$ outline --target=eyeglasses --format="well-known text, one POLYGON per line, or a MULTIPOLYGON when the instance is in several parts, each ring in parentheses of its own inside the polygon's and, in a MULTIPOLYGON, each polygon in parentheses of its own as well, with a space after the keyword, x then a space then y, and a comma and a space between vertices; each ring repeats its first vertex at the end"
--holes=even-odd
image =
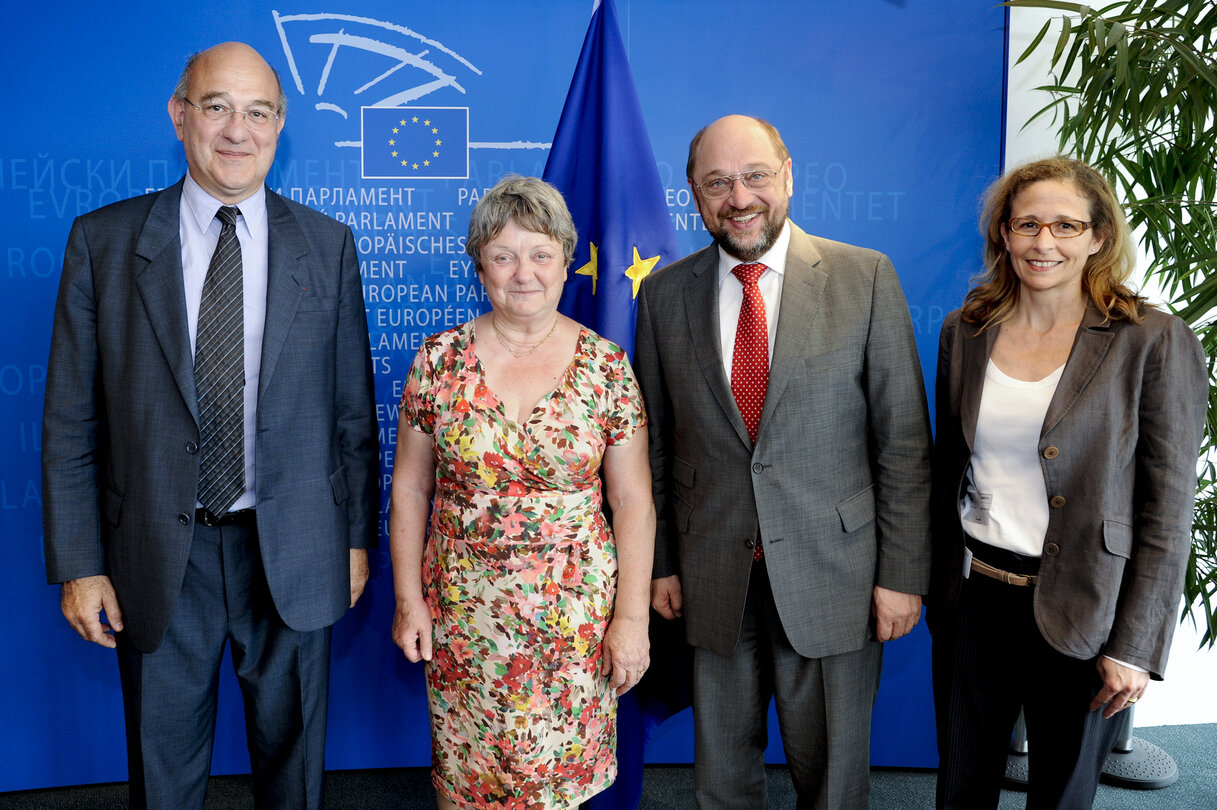
POLYGON ((279 120, 281 115, 264 106, 256 105, 244 110, 236 110, 224 104, 217 102, 210 102, 205 105, 197 104, 182 96, 182 100, 199 110, 205 119, 215 122, 226 121, 230 119, 235 115, 241 115, 248 126, 253 129, 266 129, 279 120))
POLYGON ((754 191, 759 191, 769 188, 782 170, 755 169, 742 173, 715 177, 694 186, 708 199, 716 199, 728 196, 731 192, 736 181, 741 182, 745 188, 754 191))
POLYGON ((1043 228, 1047 227, 1052 236, 1059 238, 1069 238, 1078 237, 1093 225, 1093 223, 1069 219, 1062 219, 1049 223, 1039 222, 1031 218, 1023 217, 1017 217, 1009 220, 1007 226, 1011 234, 1029 237, 1036 237, 1043 228))

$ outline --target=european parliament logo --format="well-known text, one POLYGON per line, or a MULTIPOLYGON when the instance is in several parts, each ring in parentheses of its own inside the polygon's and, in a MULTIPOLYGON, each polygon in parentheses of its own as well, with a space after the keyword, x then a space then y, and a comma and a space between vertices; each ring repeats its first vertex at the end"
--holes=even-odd
POLYGON ((362 178, 367 179, 468 179, 468 107, 361 107, 362 143, 362 178))

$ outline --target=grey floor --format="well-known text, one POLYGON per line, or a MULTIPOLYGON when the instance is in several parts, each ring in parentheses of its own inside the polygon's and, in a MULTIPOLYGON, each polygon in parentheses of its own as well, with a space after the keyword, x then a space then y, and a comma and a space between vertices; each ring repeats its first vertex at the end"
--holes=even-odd
MULTIPOLYGON (((1094 807, 1103 810, 1217 810, 1217 724, 1139 728, 1136 735, 1163 748, 1179 765, 1179 782, 1161 790, 1143 791, 1101 786, 1094 807)), ((410 768, 358 771, 340 771, 327 774, 325 806, 331 810, 429 810, 435 806, 427 769, 410 768)), ((127 807, 127 791, 125 783, 0 794, 0 810, 120 810, 127 807)), ((870 810, 915 810, 933 807, 935 772, 876 768, 872 773, 870 810)), ((681 766, 654 766, 646 769, 641 810, 694 810, 692 768, 681 766)), ((209 786, 207 810, 244 810, 253 808, 248 777, 213 777, 209 786)), ((795 807, 795 798, 788 772, 782 767, 769 767, 770 807, 779 810, 795 807)), ((999 809, 1024 808, 1025 794, 1004 790, 999 809)))

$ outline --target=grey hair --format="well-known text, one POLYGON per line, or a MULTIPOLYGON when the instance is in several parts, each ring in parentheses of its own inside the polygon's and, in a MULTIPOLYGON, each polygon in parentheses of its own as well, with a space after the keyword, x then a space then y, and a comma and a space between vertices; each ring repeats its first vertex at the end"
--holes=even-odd
POLYGON ((503 228, 512 220, 521 228, 546 235, 562 245, 566 267, 572 263, 577 242, 577 232, 570 213, 561 194, 554 186, 539 178, 511 174, 504 177, 479 200, 470 217, 466 250, 473 260, 478 273, 482 270, 480 254, 484 245, 496 237, 503 228))

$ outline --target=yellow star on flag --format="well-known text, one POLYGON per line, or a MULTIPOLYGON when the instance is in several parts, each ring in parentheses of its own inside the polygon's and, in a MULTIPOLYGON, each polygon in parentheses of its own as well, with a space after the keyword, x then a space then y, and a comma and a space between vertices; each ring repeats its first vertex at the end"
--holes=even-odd
POLYGON ((641 282, 650 274, 661 257, 657 255, 647 259, 642 259, 639 254, 638 247, 633 246, 633 263, 624 271, 626 276, 632 280, 632 295, 636 300, 641 282))
POLYGON ((598 273, 597 246, 593 243, 589 243, 590 247, 590 258, 588 262, 576 270, 576 274, 588 276, 592 277, 593 289, 593 295, 595 295, 598 278, 598 273))

